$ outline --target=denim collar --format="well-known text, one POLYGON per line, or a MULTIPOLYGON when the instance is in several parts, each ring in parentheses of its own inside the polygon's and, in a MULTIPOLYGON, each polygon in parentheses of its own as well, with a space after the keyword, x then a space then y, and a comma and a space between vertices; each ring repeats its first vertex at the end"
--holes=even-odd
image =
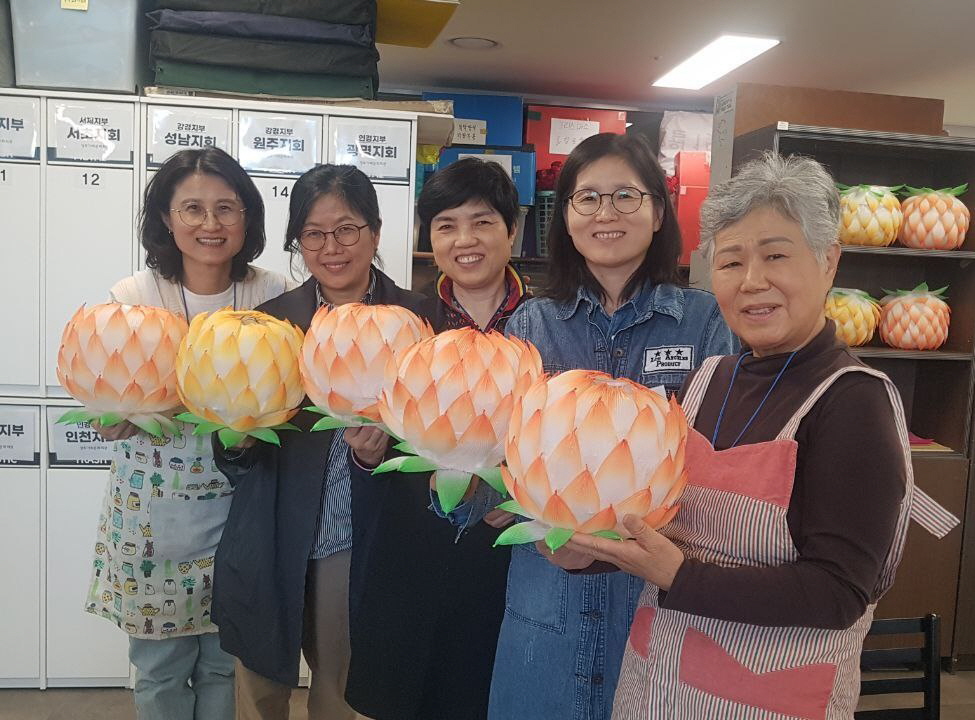
MULTIPOLYGON (((683 290, 675 285, 667 284, 653 285, 646 282, 636 294, 626 302, 633 304, 636 314, 637 321, 642 321, 647 319, 656 312, 672 316, 678 323, 682 321, 685 301, 683 290)), ((567 320, 577 312, 581 303, 585 302, 591 311, 600 303, 594 294, 586 288, 580 286, 574 299, 561 304, 557 316, 558 320, 567 320)))

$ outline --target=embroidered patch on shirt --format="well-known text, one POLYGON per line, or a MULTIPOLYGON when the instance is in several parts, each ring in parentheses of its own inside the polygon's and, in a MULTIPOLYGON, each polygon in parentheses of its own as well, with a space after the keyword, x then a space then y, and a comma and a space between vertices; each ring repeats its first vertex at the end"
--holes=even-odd
POLYGON ((676 371, 690 371, 693 367, 693 359, 694 347, 685 345, 649 348, 645 349, 643 372, 676 371))

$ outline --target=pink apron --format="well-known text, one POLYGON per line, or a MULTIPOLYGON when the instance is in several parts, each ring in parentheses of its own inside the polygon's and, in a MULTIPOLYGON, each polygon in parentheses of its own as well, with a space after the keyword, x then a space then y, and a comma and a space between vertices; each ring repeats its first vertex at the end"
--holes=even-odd
MULTIPOLYGON (((835 630, 800 627, 766 627, 707 618, 658 607, 658 588, 647 584, 635 615, 615 698, 613 720, 783 720, 795 718, 814 720, 851 720, 859 695, 859 655, 876 606, 870 604, 861 618, 848 629, 835 630)), ((815 389, 774 440, 715 451, 706 438, 692 429, 687 446, 689 477, 678 514, 662 532, 689 557, 724 567, 772 567, 796 561, 799 556, 788 529, 787 514, 795 474, 797 447, 794 436, 801 420, 833 382, 846 372, 864 372, 884 380, 904 447, 907 485, 894 537, 873 596, 880 597, 892 584, 911 516, 940 537, 958 521, 915 487, 902 403, 895 387, 883 373, 856 365, 838 370, 815 389)), ((720 356, 707 359, 689 387, 682 406, 692 427, 720 356)))

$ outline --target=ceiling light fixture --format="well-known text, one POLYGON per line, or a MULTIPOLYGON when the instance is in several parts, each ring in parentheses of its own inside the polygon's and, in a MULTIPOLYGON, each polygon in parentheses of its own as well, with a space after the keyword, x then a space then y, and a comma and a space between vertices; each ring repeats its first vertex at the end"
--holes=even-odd
POLYGON ((730 35, 722 35, 654 82, 652 86, 697 90, 702 88, 779 44, 778 39, 730 35))
POLYGON ((448 43, 458 48, 470 50, 488 50, 496 48, 500 45, 497 41, 488 38, 468 36, 449 38, 448 43))

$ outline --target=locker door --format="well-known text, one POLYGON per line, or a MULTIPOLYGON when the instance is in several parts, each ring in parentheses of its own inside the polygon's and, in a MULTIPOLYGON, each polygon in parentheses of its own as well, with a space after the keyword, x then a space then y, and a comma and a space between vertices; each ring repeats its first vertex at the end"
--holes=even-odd
POLYGON ((0 636, 3 640, 3 649, 0 653, 0 681, 26 680, 19 684, 36 686, 36 681, 40 676, 40 552, 40 488, 41 470, 36 468, 0 467, 0 544, 5 550, 0 556, 0 574, 4 579, 5 592, 0 593, 0 636))
POLYGON ((46 312, 45 323, 46 345, 46 385, 58 386, 55 370, 57 354, 64 325, 82 303, 107 302, 109 289, 119 280, 131 274, 133 266, 133 218, 132 195, 133 171, 129 169, 86 166, 53 166, 48 166, 44 191, 46 195, 46 312))
POLYGON ((384 271, 399 287, 410 288, 412 280, 412 258, 413 240, 412 236, 413 214, 412 192, 409 186, 379 184, 374 182, 377 193, 382 221, 382 227, 380 238, 379 252, 384 262, 384 271))
POLYGON ((264 252, 254 261, 255 265, 284 274, 286 277, 300 282, 307 278, 308 274, 300 257, 296 256, 293 271, 291 253, 283 250, 289 211, 290 193, 296 178, 290 177, 252 177, 254 182, 260 192, 265 205, 265 230, 267 241, 264 252))
POLYGON ((0 353, 0 385, 40 386, 40 166, 33 164, 0 163, 0 216, 3 220, 3 261, 0 265, 0 322, 8 337, 16 340, 17 352, 0 353))
POLYGON ((127 685, 129 676, 128 637, 111 622, 84 611, 93 559, 98 520, 106 489, 108 471, 89 469, 52 469, 48 471, 47 514, 47 676, 51 686, 92 685, 127 685))

